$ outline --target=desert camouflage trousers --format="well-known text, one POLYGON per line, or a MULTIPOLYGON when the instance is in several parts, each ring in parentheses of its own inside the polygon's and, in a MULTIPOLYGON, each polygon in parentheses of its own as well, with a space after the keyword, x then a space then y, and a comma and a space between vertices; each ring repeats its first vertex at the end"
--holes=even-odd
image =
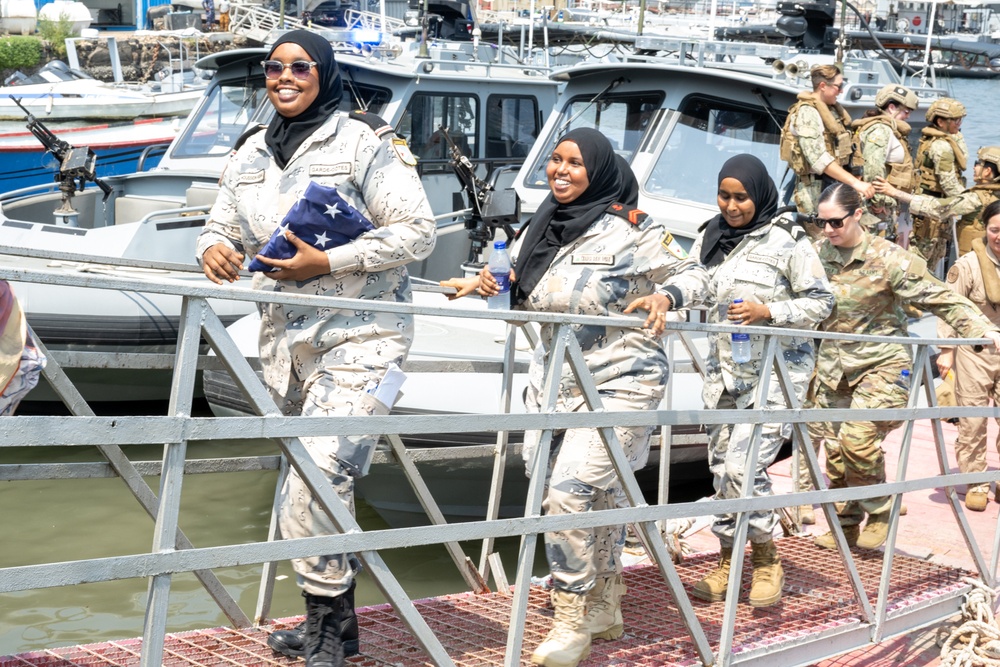
MULTIPOLYGON (((389 409, 365 391, 366 386, 379 381, 385 372, 386 356, 367 354, 371 345, 339 345, 325 355, 319 355, 310 360, 311 371, 305 381, 290 380, 287 396, 274 398, 285 415, 319 416, 387 414, 389 409)), ((353 514, 355 477, 366 473, 379 438, 378 434, 359 436, 329 436, 300 438, 306 449, 340 498, 353 514)), ((279 526, 283 539, 290 539, 335 534, 339 532, 293 466, 282 488, 280 501, 279 526)), ((300 587, 311 595, 338 596, 347 591, 356 573, 356 561, 350 554, 332 554, 291 560, 300 587)), ((399 345, 399 360, 406 350, 400 341, 382 339, 387 344, 399 345)))
POLYGON ((27 344, 23 349, 19 367, 17 371, 10 380, 0 396, 0 416, 9 416, 14 414, 20 402, 37 384, 45 366, 46 358, 36 347, 27 344))
MULTIPOLYGON (((714 425, 708 427, 709 443, 709 465, 713 475, 716 499, 740 498, 747 471, 747 460, 754 423, 745 423, 714 425)), ((767 423, 762 425, 761 442, 757 466, 754 471, 753 496, 770 496, 772 484, 767 469, 773 462, 782 444, 791 434, 791 424, 767 423)), ((769 542, 778 520, 777 513, 771 510, 752 512, 749 518, 748 535, 750 542, 769 542)), ((712 531, 719 538, 721 546, 729 548, 733 547, 736 514, 715 516, 712 531)), ((727 392, 723 392, 715 408, 729 410, 737 408, 736 399, 727 392)), ((783 408, 785 403, 781 402, 767 406, 775 408, 783 408)))
MULTIPOLYGON (((992 399, 993 406, 1000 406, 1000 353, 990 346, 977 353, 967 346, 958 346, 955 357, 955 396, 957 405, 965 407, 987 407, 992 399)), ((964 417, 959 419, 958 436, 954 447, 959 468, 962 473, 983 472, 987 470, 987 455, 988 419, 984 417, 964 417)), ((988 491, 989 483, 978 487, 988 491)), ((1000 452, 1000 434, 996 446, 1000 452)))
MULTIPOLYGON (((837 423, 825 422, 813 422, 808 425, 810 437, 824 444, 826 456, 826 472, 831 489, 872 485, 886 482, 885 457, 881 443, 890 432, 901 425, 902 421, 854 421, 837 423)), ((891 365, 870 369, 853 388, 843 377, 836 390, 816 381, 814 404, 807 407, 872 410, 904 408, 907 403, 909 391, 896 383, 904 366, 891 365)), ((883 496, 838 504, 837 513, 842 526, 859 525, 864 519, 866 513, 875 514, 890 510, 891 496, 883 496)))
MULTIPOLYGON (((627 505, 622 487, 604 443, 596 429, 584 428, 553 432, 543 509, 548 516, 604 510, 627 505)), ((626 536, 625 524, 549 532, 545 534, 545 551, 555 587, 575 593, 586 593, 592 588, 596 578, 613 576, 622 572, 621 556, 626 536)), ((615 435, 633 471, 643 468, 648 460, 652 427, 614 427, 615 435)), ((601 399, 605 411, 653 410, 658 406, 661 396, 617 390, 606 392, 602 388, 601 399)), ((526 431, 523 453, 530 478, 541 431, 526 431)))

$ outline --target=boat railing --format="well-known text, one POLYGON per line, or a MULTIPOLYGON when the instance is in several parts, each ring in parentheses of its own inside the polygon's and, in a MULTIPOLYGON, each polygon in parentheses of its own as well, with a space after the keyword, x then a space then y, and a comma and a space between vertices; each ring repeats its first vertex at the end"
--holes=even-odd
MULTIPOLYGON (((727 596, 718 646, 713 647, 692 606, 656 522, 734 512, 737 544, 744 543, 751 512, 820 503, 833 532, 855 599, 859 622, 838 643, 845 651, 948 616, 959 608, 958 596, 913 607, 889 609, 889 586, 902 494, 943 487, 980 578, 990 586, 996 586, 997 548, 988 564, 962 511, 955 486, 1000 481, 997 471, 959 474, 950 468, 940 421, 944 417, 994 417, 994 408, 938 407, 931 375, 930 346, 939 344, 982 345, 989 341, 852 335, 751 326, 740 330, 765 337, 756 406, 776 382, 788 405, 786 409, 605 411, 573 331, 578 326, 641 327, 643 318, 480 310, 299 295, 163 278, 152 280, 94 272, 65 272, 0 265, 0 279, 75 287, 173 295, 183 300, 168 411, 165 416, 97 416, 54 361, 44 374, 73 416, 15 416, 0 420, 0 446, 95 446, 155 522, 149 552, 0 568, 0 593, 130 578, 149 578, 141 662, 145 667, 161 666, 168 619, 168 600, 173 574, 193 572, 225 615, 239 628, 252 622, 211 571, 218 568, 250 564, 264 565, 255 618, 259 623, 268 616, 276 562, 315 554, 354 553, 433 665, 455 665, 380 555, 379 550, 421 545, 446 545, 474 591, 485 591, 488 572, 477 571, 462 554, 458 541, 521 537, 504 665, 519 665, 537 536, 542 532, 632 523, 666 584, 699 658, 706 665, 748 664, 758 657, 732 651, 738 595, 727 596), (372 415, 340 417, 283 416, 210 305, 210 300, 231 300, 507 322, 501 405, 495 414, 372 415), (616 439, 614 428, 753 423, 746 468, 757 468, 763 421, 791 424, 794 443, 809 470, 817 490, 754 497, 752 477, 747 477, 740 499, 648 505, 616 439), (186 460, 188 441, 233 438, 274 438, 282 452, 278 485, 290 466, 296 468, 340 533, 279 541, 274 513, 266 540, 213 547, 195 547, 180 529, 183 475, 216 468, 186 460), (523 517, 449 524, 441 517, 399 435, 482 432, 484 428, 503 434, 530 430, 540 432, 523 517), (778 338, 804 334, 812 338, 905 344, 913 349, 913 386, 907 407, 893 410, 806 409, 798 402, 778 338), (363 531, 302 445, 302 436, 384 435, 411 485, 431 510, 433 526, 363 531), (546 466, 554 432, 571 428, 597 428, 618 475, 629 506, 581 514, 541 516, 546 466), (901 421, 905 423, 895 480, 871 486, 828 489, 806 427, 809 421, 901 421), (869 599, 835 513, 835 503, 893 496, 889 533, 875 605, 869 599), (510 413, 516 329, 528 331, 542 324, 552 329, 541 413, 510 413), (193 393, 204 339, 252 407, 254 417, 192 417, 193 393), (940 475, 909 479, 907 469, 914 420, 932 421, 940 475), (122 453, 122 446, 162 447, 159 494, 141 476, 158 466, 139 469, 122 453), (588 409, 568 413, 555 411, 564 363, 571 370, 588 409)), ((785 645, 769 647, 767 658, 775 664, 792 664, 792 653, 831 639, 820 633, 785 645)), ((680 322, 669 325, 680 338, 733 332, 733 326, 680 322)), ((738 589, 744 553, 736 550, 729 586, 738 589)), ((507 581, 496 557, 488 560, 499 588, 507 581)), ((238 460, 216 469, 241 469, 253 462, 238 460)), ((1 481, 12 467, 0 466, 1 481)))

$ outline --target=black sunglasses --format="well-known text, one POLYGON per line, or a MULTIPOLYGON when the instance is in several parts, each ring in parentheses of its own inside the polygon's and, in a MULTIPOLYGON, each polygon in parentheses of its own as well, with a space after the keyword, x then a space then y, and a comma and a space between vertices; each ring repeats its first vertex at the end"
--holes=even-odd
POLYGON ((825 228, 828 225, 835 229, 839 229, 843 227, 847 218, 851 217, 854 213, 850 213, 840 218, 822 218, 818 217, 814 218, 814 223, 821 229, 825 228))
POLYGON ((266 60, 261 62, 266 79, 279 79, 285 68, 289 68, 293 76, 298 79, 304 79, 308 77, 312 67, 316 66, 317 62, 300 60, 287 64, 277 60, 266 60))

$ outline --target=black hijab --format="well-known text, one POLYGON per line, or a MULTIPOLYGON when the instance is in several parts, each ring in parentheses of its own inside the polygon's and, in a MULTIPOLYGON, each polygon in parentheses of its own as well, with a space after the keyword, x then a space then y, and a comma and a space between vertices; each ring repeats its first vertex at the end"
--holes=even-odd
POLYGON ((603 214, 610 204, 618 202, 634 208, 638 200, 638 184, 627 162, 615 153, 608 139, 593 128, 578 128, 567 133, 557 143, 571 141, 579 147, 589 182, 587 189, 574 200, 566 204, 558 204, 551 192, 522 230, 524 238, 515 263, 516 280, 511 289, 512 307, 526 300, 561 248, 577 240, 603 214))
POLYGON ((319 95, 300 115, 287 118, 276 113, 266 130, 265 141, 270 148, 279 167, 284 169, 298 147, 338 109, 343 93, 343 84, 330 42, 317 34, 306 30, 293 30, 276 41, 266 58, 271 59, 275 50, 282 44, 291 43, 301 46, 317 64, 316 69, 319 82, 319 95))
POLYGON ((770 222, 777 212, 778 206, 778 191, 764 164, 755 155, 743 154, 730 158, 722 167, 718 176, 719 186, 725 178, 734 178, 742 184, 755 206, 755 215, 748 225, 738 228, 731 227, 721 213, 707 221, 699 259, 705 267, 711 267, 721 263, 742 240, 745 235, 770 222))

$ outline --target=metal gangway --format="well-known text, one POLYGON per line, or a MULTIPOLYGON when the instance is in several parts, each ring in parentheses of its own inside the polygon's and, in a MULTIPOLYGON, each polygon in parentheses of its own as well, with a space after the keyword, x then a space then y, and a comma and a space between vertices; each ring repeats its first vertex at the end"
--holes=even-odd
MULTIPOLYGON (((131 578, 149 578, 140 659, 145 667, 164 665, 172 576, 192 571, 235 628, 247 628, 268 618, 276 561, 317 554, 354 552, 420 650, 418 660, 443 667, 466 663, 445 648, 451 633, 431 627, 380 554, 380 550, 417 545, 445 544, 474 594, 486 597, 489 571, 472 567, 457 542, 520 537, 519 557, 506 600, 510 607, 505 644, 496 664, 521 665, 531 594, 532 564, 540 532, 628 522, 637 530, 653 563, 652 576, 670 598, 669 611, 685 635, 680 641, 702 665, 809 664, 822 657, 879 642, 889 636, 938 622, 955 613, 968 586, 951 577, 952 586, 905 606, 892 602, 890 583, 901 557, 894 553, 902 493, 942 488, 977 569, 974 574, 988 586, 997 586, 997 539, 988 563, 965 516, 955 486, 998 481, 997 471, 962 475, 950 469, 939 419, 945 416, 993 416, 993 408, 939 408, 931 379, 930 346, 943 340, 907 338, 914 352, 913 390, 907 408, 877 411, 803 409, 796 401, 776 337, 798 332, 768 327, 743 327, 747 332, 767 336, 758 399, 776 382, 788 399, 789 409, 605 412, 571 329, 576 325, 606 326, 610 321, 640 327, 642 319, 517 312, 508 332, 548 323, 558 328, 550 358, 549 378, 566 362, 572 368, 590 409, 568 414, 553 412, 559 383, 551 380, 543 389, 550 410, 537 414, 509 414, 516 339, 508 335, 504 360, 492 366, 507 389, 496 414, 407 416, 284 417, 211 307, 215 299, 385 311, 430 316, 506 320, 512 313, 356 301, 342 298, 263 292, 170 278, 142 279, 98 271, 70 273, 2 264, 0 278, 19 283, 31 282, 133 293, 172 294, 182 301, 176 353, 144 359, 139 354, 110 359, 79 352, 65 355, 52 351, 45 376, 73 415, 69 417, 16 416, 0 420, 0 446, 95 446, 154 522, 154 536, 147 553, 0 568, 0 595, 28 590, 131 578), (709 628, 694 608, 661 533, 662 521, 732 512, 737 514, 736 544, 744 542, 750 511, 801 506, 820 502, 835 535, 850 598, 847 625, 789 641, 765 641, 763 650, 740 651, 738 623, 749 623, 735 594, 726 599, 718 626, 709 628), (747 463, 757 461, 762 421, 793 423, 793 443, 812 474, 818 490, 754 498, 749 477, 740 500, 648 505, 616 441, 613 426, 658 426, 664 428, 664 460, 669 460, 671 427, 742 422, 755 423, 747 463), (273 438, 283 451, 282 468, 294 466, 340 531, 337 535, 278 541, 274 514, 268 534, 256 542, 209 547, 194 546, 179 527, 184 474, 250 469, 261 463, 238 458, 200 467, 186 460, 187 442, 237 437, 273 438), (399 435, 480 431, 484 421, 498 428, 497 462, 506 455, 505 434, 530 429, 543 432, 522 518, 445 523, 399 435), (381 433, 435 523, 426 527, 364 531, 339 499, 299 439, 333 432, 344 436, 381 433), (542 516, 543 479, 554 430, 576 427, 598 428, 622 482, 629 506, 579 515, 542 516), (809 438, 806 422, 859 418, 905 421, 903 443, 896 479, 881 485, 828 490, 809 438), (168 415, 98 417, 66 377, 62 365, 173 369, 168 415), (889 536, 875 590, 861 580, 861 558, 849 549, 835 516, 834 503, 886 495, 894 496, 889 536), (196 373, 201 368, 224 368, 247 398, 256 417, 191 417, 196 373), (909 480, 906 466, 913 420, 932 419, 941 474, 909 480), (264 565, 256 609, 248 615, 212 571, 239 564, 264 565), (123 445, 163 447, 159 492, 149 487, 136 465, 123 454, 123 445), (215 359, 198 354, 202 338, 215 351, 215 359), (921 393, 928 407, 917 407, 921 393)), ((0 480, 72 476, 65 466, 0 466, 0 480)), ((733 327, 683 322, 673 324, 673 334, 693 350, 693 337, 733 327)), ((495 558, 486 559, 500 592, 507 592, 506 577, 495 558)), ((730 590, 739 590, 744 553, 735 552, 730 590)), ((896 339, 810 332, 811 337, 881 341, 896 339)), ((984 344, 981 340, 950 340, 949 344, 984 344)))

